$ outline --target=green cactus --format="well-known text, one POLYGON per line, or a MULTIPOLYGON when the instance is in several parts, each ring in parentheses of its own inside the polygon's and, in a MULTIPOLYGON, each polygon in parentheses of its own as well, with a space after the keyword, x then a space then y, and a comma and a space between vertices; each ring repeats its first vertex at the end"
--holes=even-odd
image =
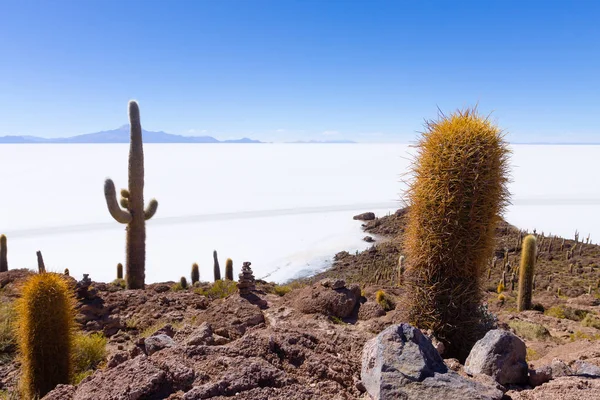
POLYGON ((4 272, 8 271, 7 252, 7 240, 6 236, 4 234, 0 235, 0 272, 4 272))
POLYGON ((220 267, 218 260, 217 251, 215 250, 213 251, 214 267, 214 280, 215 282, 219 280, 221 280, 221 276, 220 267))
POLYGON ((228 258, 226 261, 225 274, 225 279, 231 281, 235 280, 234 279, 233 272, 233 262, 231 258, 228 258))
POLYGON ((187 281, 185 277, 181 277, 180 280, 180 285, 182 289, 187 289, 188 286, 187 281))
POLYGON ((117 279, 123 279, 123 265, 120 263, 118 263, 117 266, 117 279))
POLYGON ((529 235, 523 239, 520 268, 518 297, 517 301, 518 311, 522 311, 531 309, 533 288, 534 274, 536 255, 536 239, 534 235, 529 235))
MULTIPOLYGON (((475 110, 468 109, 448 116, 441 115, 439 120, 428 122, 417 146, 417 156, 412 168, 413 181, 408 189, 408 211, 404 246, 408 264, 407 269, 408 322, 421 329, 431 329, 436 337, 446 346, 446 356, 465 360, 473 345, 485 333, 479 328, 481 319, 482 284, 488 259, 493 255, 495 244, 494 236, 497 223, 508 202, 508 175, 510 151, 501 131, 487 119, 479 116, 475 110)), ((508 265, 508 251, 504 258, 508 265)))
POLYGON ((142 133, 138 103, 130 100, 129 105, 130 134, 129 173, 128 183, 130 188, 121 190, 121 204, 124 208, 120 207, 116 195, 115 185, 111 179, 105 180, 104 192, 109 212, 116 221, 123 224, 127 224, 126 267, 126 283, 128 289, 143 289, 145 284, 145 246, 146 234, 145 221, 151 219, 156 213, 159 203, 153 198, 144 211, 144 162, 142 133))
POLYGON ((194 263, 192 266, 191 275, 191 279, 192 285, 198 282, 200 278, 199 267, 197 263, 194 263))

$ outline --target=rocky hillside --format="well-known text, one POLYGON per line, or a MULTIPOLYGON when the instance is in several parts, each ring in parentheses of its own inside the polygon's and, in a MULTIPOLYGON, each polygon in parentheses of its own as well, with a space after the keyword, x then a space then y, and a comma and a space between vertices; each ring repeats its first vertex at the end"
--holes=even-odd
MULTIPOLYGON (((492 331, 467 367, 452 359, 443 359, 443 350, 434 339, 405 324, 401 302, 402 290, 397 266, 402 250, 403 209, 393 215, 365 222, 365 231, 376 241, 373 247, 359 254, 339 253, 332 268, 316 277, 284 286, 258 281, 248 295, 240 295, 230 282, 217 285, 206 283, 184 289, 172 282, 148 285, 145 290, 125 290, 116 282, 112 284, 71 280, 78 297, 78 322, 86 333, 101 332, 107 339, 107 353, 103 362, 76 384, 59 386, 44 399, 223 399, 234 396, 241 399, 366 399, 390 377, 379 373, 383 365, 392 365, 402 375, 393 375, 389 389, 403 398, 554 399, 600 399, 600 311, 596 288, 600 250, 597 246, 569 240, 546 239, 542 241, 534 298, 537 310, 517 313, 509 279, 501 301, 495 289, 503 273, 513 267, 503 265, 506 248, 511 266, 519 256, 517 241, 519 230, 505 223, 497 229, 497 266, 492 266, 488 283, 488 309, 497 316, 499 330, 492 331), (498 370, 482 368, 486 361, 495 357, 494 345, 510 341, 510 361, 498 370), (372 349, 388 349, 381 354, 372 349), (566 251, 573 253, 567 262, 566 251)), ((19 364, 7 329, 0 330, 0 398, 11 398, 19 381, 19 364)), ((0 299, 5 310, 19 294, 19 285, 31 271, 15 270, 0 274, 0 299)), ((0 325, 6 325, 8 312, 3 312, 0 325)))

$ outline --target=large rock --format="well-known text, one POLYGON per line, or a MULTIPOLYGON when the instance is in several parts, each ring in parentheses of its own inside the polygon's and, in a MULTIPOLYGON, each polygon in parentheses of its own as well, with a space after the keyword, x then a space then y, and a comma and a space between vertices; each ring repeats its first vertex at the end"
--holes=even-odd
POLYGON ((523 384, 528 382, 528 366, 526 360, 526 346, 522 340, 510 332, 501 330, 491 330, 480 340, 475 344, 465 363, 465 372, 470 375, 481 374, 492 376, 496 381, 502 385, 511 384, 523 384))
POLYGON ((149 356, 158 351, 168 347, 172 347, 176 345, 175 341, 169 336, 165 334, 160 334, 146 338, 144 342, 146 352, 149 356))
POLYGON ((366 213, 359 214, 354 216, 353 219, 356 220, 366 221, 370 221, 375 219, 375 214, 372 212, 364 212, 366 213))
POLYGON ((572 367, 576 375, 580 375, 592 377, 600 377, 600 367, 580 360, 576 360, 572 367))
POLYGON ((293 300, 293 307, 306 314, 310 314, 319 313, 340 318, 344 318, 351 315, 358 301, 360 294, 360 290, 356 291, 354 287, 346 288, 345 287, 336 289, 318 284, 311 287, 304 288, 298 291, 293 300))
POLYGON ((376 400, 401 399, 406 400, 448 398, 489 400, 502 398, 503 392, 492 386, 486 385, 463 377, 448 369, 440 356, 429 340, 417 329, 404 322, 403 324, 390 326, 377 336, 366 343, 363 349, 361 377, 363 385, 372 398, 376 400))

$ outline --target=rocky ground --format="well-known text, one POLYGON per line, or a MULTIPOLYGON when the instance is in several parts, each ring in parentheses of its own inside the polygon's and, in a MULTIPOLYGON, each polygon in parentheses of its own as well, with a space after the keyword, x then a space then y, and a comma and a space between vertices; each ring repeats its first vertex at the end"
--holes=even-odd
MULTIPOLYGON (((507 372, 486 370, 482 361, 494 356, 494 338, 488 338, 478 357, 480 366, 463 366, 456 360, 439 358, 427 338, 422 339, 418 331, 400 324, 405 321, 399 299, 403 291, 397 266, 402 250, 402 235, 405 210, 386 217, 365 221, 365 230, 375 243, 372 248, 357 254, 339 253, 332 268, 318 276, 283 287, 259 281, 250 295, 231 294, 223 298, 209 291, 210 283, 178 291, 174 282, 149 285, 142 291, 123 290, 118 284, 78 283, 78 322, 86 332, 102 332, 108 339, 106 359, 95 372, 76 385, 59 386, 44 399, 222 399, 233 396, 242 399, 367 399, 375 384, 386 380, 377 372, 386 357, 366 351, 387 335, 394 338, 384 343, 401 343, 385 354, 398 354, 394 362, 403 375, 394 382, 397 398, 565 399, 600 399, 600 308, 597 293, 600 248, 581 240, 544 239, 540 250, 534 298, 538 311, 516 312, 515 293, 510 284, 511 267, 503 264, 506 249, 509 263, 515 266, 519 255, 517 243, 522 232, 504 223, 497 230, 497 262, 491 265, 487 287, 489 310, 497 315, 500 332, 512 333, 508 365, 525 365, 514 383, 497 377, 507 372), (496 290, 503 271, 507 282, 503 300, 499 300, 496 290), (376 291, 383 289, 389 302, 383 306, 376 301, 376 291)), ((12 347, 6 346, 0 361, 0 388, 7 396, 18 384, 19 366, 12 347)), ((31 272, 16 270, 0 274, 0 301, 9 305, 19 294, 18 285, 31 272)))

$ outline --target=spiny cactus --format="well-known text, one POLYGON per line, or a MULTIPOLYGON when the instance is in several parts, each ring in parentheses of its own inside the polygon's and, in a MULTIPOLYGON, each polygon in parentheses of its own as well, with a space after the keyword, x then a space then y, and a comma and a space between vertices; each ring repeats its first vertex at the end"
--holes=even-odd
POLYGON ((68 384, 72 373, 72 354, 75 320, 74 297, 65 278, 61 275, 53 273, 44 273, 30 276, 22 287, 21 297, 17 302, 17 341, 20 354, 22 377, 22 398, 33 399, 42 397, 50 391, 58 384, 68 384))
POLYGON ((534 273, 536 256, 536 239, 534 235, 529 235, 523 240, 519 280, 519 289, 517 303, 518 307, 518 311, 522 311, 531 309, 534 277, 534 273))
POLYGON ((104 191, 105 197, 110 214, 119 223, 127 224, 126 265, 126 283, 128 289, 143 289, 145 284, 145 246, 146 234, 145 221, 151 219, 156 213, 159 203, 153 198, 144 211, 144 162, 142 132, 139 109, 137 102, 129 101, 130 139, 128 188, 121 191, 121 208, 117 200, 115 186, 111 179, 105 180, 104 191))
POLYGON ((219 280, 221 280, 221 276, 220 267, 218 260, 217 251, 215 250, 213 251, 214 267, 214 280, 215 282, 219 280))
POLYGON ((123 280, 123 265, 120 263, 118 263, 117 266, 117 279, 121 280, 122 278, 123 280))
POLYGON ((400 255, 398 261, 398 278, 399 276, 398 284, 399 286, 403 285, 404 281, 405 265, 405 257, 404 255, 400 255))
POLYGON ((195 263, 192 265, 191 274, 191 279, 192 285, 198 282, 200 278, 199 267, 197 263, 195 263))
POLYGON ((3 234, 1 235, 0 236, 0 272, 4 272, 8 271, 7 252, 7 237, 3 234))
POLYGON ((228 280, 233 281, 233 275, 234 277, 233 270, 233 262, 231 258, 228 258, 226 261, 225 274, 225 279, 228 280))
POLYGON ((420 329, 432 329, 434 334, 446 347, 447 356, 464 360, 475 342, 484 334, 479 330, 481 315, 479 311, 482 298, 481 283, 487 261, 493 254, 495 229, 500 216, 508 203, 508 164, 509 152, 508 145, 499 129, 488 120, 480 117, 475 110, 467 109, 428 123, 417 147, 417 159, 412 168, 414 179, 408 190, 409 209, 405 237, 406 254, 407 258, 408 306, 409 321, 420 329))
POLYGON ((180 285, 182 289, 187 289, 188 286, 187 281, 185 277, 181 277, 180 280, 180 285))

